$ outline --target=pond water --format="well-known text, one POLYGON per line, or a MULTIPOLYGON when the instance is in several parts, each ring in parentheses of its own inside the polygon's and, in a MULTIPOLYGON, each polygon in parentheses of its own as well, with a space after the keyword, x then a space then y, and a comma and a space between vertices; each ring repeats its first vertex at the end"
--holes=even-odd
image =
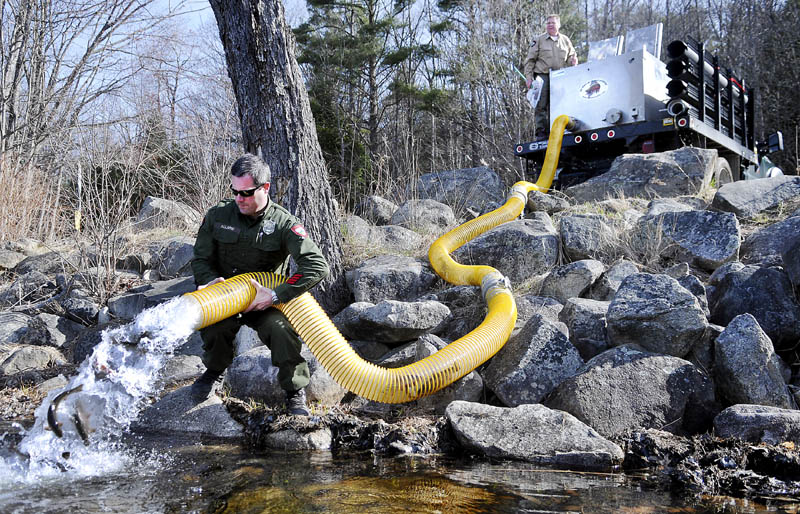
POLYGON ((118 456, 124 453, 125 467, 108 466, 109 472, 77 475, 73 470, 30 480, 5 474, 0 480, 0 513, 120 512, 153 513, 311 513, 322 512, 347 513, 396 512, 431 513, 500 513, 593 512, 597 513, 728 512, 800 512, 800 503, 778 502, 758 502, 720 498, 693 499, 670 493, 636 475, 560 472, 514 462, 495 463, 437 456, 378 458, 369 454, 337 455, 327 452, 277 452, 255 453, 238 444, 185 437, 127 436, 118 456))

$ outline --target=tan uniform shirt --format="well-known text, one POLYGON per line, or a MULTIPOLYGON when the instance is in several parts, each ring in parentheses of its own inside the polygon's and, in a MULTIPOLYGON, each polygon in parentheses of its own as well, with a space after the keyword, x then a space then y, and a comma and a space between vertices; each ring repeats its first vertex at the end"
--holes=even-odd
POLYGON ((572 56, 576 56, 576 52, 569 38, 563 34, 559 34, 555 41, 546 33, 538 36, 531 44, 528 50, 524 70, 525 76, 529 79, 533 79, 534 74, 542 74, 549 73, 550 70, 557 70, 568 66, 572 56))

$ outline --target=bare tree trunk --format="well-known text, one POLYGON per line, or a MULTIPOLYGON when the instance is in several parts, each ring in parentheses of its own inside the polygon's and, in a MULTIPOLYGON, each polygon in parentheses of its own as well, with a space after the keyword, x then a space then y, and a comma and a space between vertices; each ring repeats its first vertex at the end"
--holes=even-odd
POLYGON ((225 52, 228 70, 238 104, 245 149, 263 158, 272 168, 272 189, 274 198, 302 220, 325 254, 331 268, 331 276, 315 289, 318 299, 329 312, 343 305, 347 293, 343 278, 341 236, 335 207, 306 89, 295 56, 295 40, 285 22, 283 6, 281 0, 210 0, 225 52))

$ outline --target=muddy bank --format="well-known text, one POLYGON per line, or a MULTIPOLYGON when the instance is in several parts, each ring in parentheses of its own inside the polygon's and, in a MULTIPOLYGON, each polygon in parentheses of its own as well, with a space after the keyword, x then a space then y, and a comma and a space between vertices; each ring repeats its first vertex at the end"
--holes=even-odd
POLYGON ((673 489, 696 495, 702 495, 786 499, 795 502, 800 495, 800 454, 794 444, 789 442, 778 445, 755 444, 732 439, 723 439, 707 434, 690 437, 682 437, 656 430, 631 431, 613 440, 625 450, 624 470, 647 470, 655 474, 654 479, 662 482, 673 489))

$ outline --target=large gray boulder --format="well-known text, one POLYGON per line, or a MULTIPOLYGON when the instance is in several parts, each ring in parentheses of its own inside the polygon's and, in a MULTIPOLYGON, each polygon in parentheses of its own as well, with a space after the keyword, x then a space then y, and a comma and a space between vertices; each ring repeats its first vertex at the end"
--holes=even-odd
POLYGON ((383 300, 413 300, 427 291, 437 278, 429 266, 420 260, 411 257, 391 255, 382 255, 368 260, 357 268, 346 272, 346 281, 354 296, 356 302, 364 302, 377 303, 383 300))
POLYGON ((262 345, 246 351, 236 356, 225 372, 224 383, 229 387, 231 396, 245 400, 253 400, 262 402, 268 405, 282 405, 285 398, 278 381, 278 368, 272 365, 271 352, 266 346, 262 345))
POLYGON ((781 254, 784 268, 788 276, 796 291, 800 291, 800 232, 794 239, 788 240, 784 245, 783 250, 781 254))
MULTIPOLYGON (((282 406, 285 400, 285 394, 280 385, 278 377, 278 368, 272 364, 271 351, 265 346, 261 345, 251 349, 235 357, 226 371, 224 381, 229 388, 232 396, 245 400, 253 400, 263 402, 269 405, 282 406)), ((344 396, 346 391, 337 384, 308 349, 304 347, 301 354, 308 363, 311 376, 311 380, 305 391, 309 402, 316 402, 328 405, 337 404, 344 396)))
POLYGON ((450 310, 443 304, 431 300, 419 302, 401 302, 393 300, 385 300, 374 305, 368 302, 357 302, 348 306, 335 316, 332 321, 347 339, 369 340, 387 343, 396 343, 412 340, 424 334, 437 331, 450 316, 450 310))
POLYGON ((725 327, 737 316, 747 313, 753 316, 763 330, 778 349, 795 345, 800 338, 800 306, 793 292, 792 285, 784 271, 779 268, 764 268, 751 265, 745 266, 729 266, 712 275, 709 281, 713 287, 708 295, 711 322, 725 327))
POLYGON ((784 381, 780 358, 775 352, 771 341, 751 314, 742 314, 732 320, 715 342, 715 367, 714 374, 718 389, 729 403, 734 404, 742 403, 764 405, 788 409, 796 408, 795 402, 784 381))
POLYGON ((526 204, 525 211, 530 212, 541 211, 550 214, 566 210, 570 207, 570 203, 557 192, 552 190, 547 193, 533 190, 528 192, 528 199, 526 204))
POLYGON ((564 254, 571 261, 599 258, 612 246, 617 239, 616 231, 613 226, 605 216, 594 214, 578 214, 561 217, 559 228, 564 254))
POLYGON ((195 209, 181 202, 149 196, 145 200, 133 225, 134 231, 143 231, 158 228, 164 228, 173 229, 177 228, 188 229, 195 229, 199 226, 202 219, 202 214, 195 209))
POLYGON ((425 240, 421 235, 414 231, 397 225, 388 225, 384 226, 373 227, 371 234, 373 241, 379 241, 383 248, 392 251, 409 252, 413 251, 423 245, 425 240))
POLYGON ((45 346, 19 345, 0 365, 0 374, 11 375, 22 372, 30 371, 43 370, 49 367, 53 366, 66 364, 67 362, 62 353, 56 348, 45 346))
POLYGON ((80 364, 85 360, 87 356, 91 355, 97 345, 102 342, 104 327, 97 326, 93 326, 85 329, 67 344, 68 353, 71 357, 72 364, 80 364))
POLYGON ((468 210, 479 215, 495 208, 497 204, 504 203, 507 191, 499 175, 487 167, 472 168, 453 170, 424 174, 417 181, 414 188, 414 192, 417 197, 423 199, 432 199, 450 206, 460 217, 464 217, 468 210))
POLYGON ((636 197, 652 198, 659 197, 672 197, 697 194, 711 181, 718 157, 717 151, 690 147, 684 147, 678 150, 648 154, 625 154, 617 158, 608 171, 583 183, 567 188, 566 193, 579 203, 602 200, 608 197, 623 196, 627 198, 636 197))
POLYGON ((259 444, 266 448, 275 450, 306 451, 313 451, 330 450, 332 446, 332 433, 330 429, 326 427, 321 428, 307 432, 303 432, 291 429, 281 430, 265 434, 259 440, 259 444))
POLYGON ((724 410, 714 419, 714 429, 717 436, 727 438, 733 438, 757 444, 762 443, 773 445, 790 442, 800 446, 800 411, 760 405, 738 404, 724 410))
POLYGON ((573 375, 584 363, 576 349, 556 326, 539 315, 535 315, 516 336, 509 339, 503 347, 492 359, 482 374, 485 383, 506 406, 516 406, 529 403, 538 403, 565 379, 573 375))
POLYGON ((698 204, 695 197, 682 197, 680 198, 657 198, 652 200, 648 203, 645 215, 650 217, 669 212, 684 212, 698 210, 705 210, 706 204, 698 204))
POLYGON ((430 395, 419 399, 414 402, 417 407, 422 410, 432 412, 437 415, 443 415, 450 404, 455 401, 480 402, 485 393, 483 379, 477 371, 473 371, 444 388, 430 395))
POLYGON ((609 349, 587 362, 576 375, 562 382, 545 403, 548 407, 566 411, 604 435, 610 437, 628 429, 645 428, 657 428, 680 435, 700 433, 708 429, 719 410, 714 397, 713 385, 708 376, 686 360, 671 356, 651 353, 633 345, 609 349))
POLYGON ((194 379, 200 376, 206 369, 200 357, 196 355, 175 354, 165 364, 159 376, 159 385, 164 388, 174 386, 190 379, 194 379))
POLYGON ((12 270, 21 262, 26 258, 25 254, 4 248, 0 248, 0 271, 12 270))
POLYGON ((684 212, 667 212, 653 216, 642 217, 639 221, 638 228, 643 237, 651 237, 655 234, 660 235, 669 245, 669 256, 708 270, 713 270, 725 263, 738 260, 740 241, 740 226, 735 214, 709 211, 686 211, 684 212))
POLYGON ((730 212, 741 218, 750 218, 766 210, 777 206, 782 202, 800 197, 800 177, 783 175, 775 177, 733 182, 723 185, 716 193, 712 202, 712 207, 719 210, 730 212))
POLYGON ((452 257, 459 263, 470 265, 485 265, 493 267, 509 278, 513 284, 519 284, 529 279, 534 275, 547 272, 557 263, 559 251, 559 239, 550 217, 543 213, 535 213, 535 218, 506 222, 482 234, 468 242, 452 253, 452 257))
POLYGON ((134 251, 133 253, 125 254, 118 258, 115 265, 117 269, 131 271, 141 275, 151 268, 151 264, 153 260, 153 255, 148 251, 134 251))
POLYGON ((639 344, 649 351, 680 357, 685 356, 702 338, 709 323, 696 297, 677 282, 674 278, 659 274, 638 273, 625 278, 610 305, 607 314, 607 332, 609 344, 613 347, 631 343, 639 344))
POLYGON ((345 240, 348 245, 355 245, 367 247, 378 246, 379 243, 372 239, 373 224, 359 216, 350 214, 343 217, 340 223, 340 229, 345 240))
POLYGON ((635 263, 623 259, 615 263, 596 280, 588 292, 587 297, 595 300, 604 301, 608 301, 612 300, 624 279, 628 276, 640 272, 635 263))
POLYGON ((570 342, 577 348, 583 360, 588 360, 608 349, 606 316, 610 302, 579 298, 572 298, 567 300, 559 315, 559 320, 565 323, 568 329, 570 342))
POLYGON ((362 247, 366 249, 375 249, 395 251, 411 251, 419 247, 423 241, 422 236, 414 231, 395 225, 374 226, 365 220, 355 215, 349 215, 342 220, 341 227, 344 236, 348 244, 362 247))
POLYGON ((515 298, 518 313, 515 328, 515 332, 521 330, 534 315, 540 315, 544 318, 552 322, 558 322, 560 313, 564 306, 562 303, 555 299, 550 297, 541 296, 528 293, 515 298))
POLYGON ((593 429, 566 413, 549 409, 539 404, 527 404, 512 408, 504 408, 475 403, 456 401, 448 406, 445 414, 459 443, 469 450, 491 458, 520 460, 564 469, 591 470, 609 470, 622 463, 624 455, 620 447, 604 438, 593 429))
POLYGON ((53 296, 58 290, 56 283, 52 281, 49 276, 41 272, 33 270, 20 275, 4 290, 0 294, 0 307, 10 307, 39 302, 53 296))
POLYGON ((23 313, 11 312, 0 312, 0 344, 12 344, 19 343, 27 330, 31 317, 23 313))
POLYGON ((486 317, 487 307, 481 294, 480 287, 474 286, 455 286, 440 291, 432 292, 419 298, 417 301, 434 300, 444 304, 451 310, 451 316, 436 334, 450 341, 457 339, 474 330, 486 317))
POLYGON ((79 289, 70 289, 66 298, 60 301, 61 306, 65 312, 65 316, 86 325, 91 325, 98 322, 101 306, 95 302, 95 298, 85 290, 79 289))
POLYGON ((422 200, 409 200, 400 205, 390 219, 390 224, 399 226, 425 234, 441 235, 447 229, 456 225, 456 219, 452 209, 448 205, 429 199, 422 200))
POLYGON ((552 297, 564 304, 569 299, 583 296, 603 273, 606 269, 602 262, 591 259, 584 259, 560 266, 552 270, 543 280, 539 291, 539 295, 552 297))
POLYGON ((368 195, 363 198, 355 208, 355 213, 365 219, 376 225, 385 225, 389 224, 391 217, 398 208, 396 204, 382 197, 375 195, 368 195))
POLYGON ((80 257, 79 252, 75 251, 65 252, 52 252, 32 255, 26 258, 17 265, 14 270, 17 275, 22 275, 34 271, 45 274, 66 273, 71 273, 79 269, 79 261, 80 257))
POLYGON ((51 346, 58 348, 62 348, 85 328, 83 325, 62 317, 47 313, 40 313, 31 319, 28 325, 28 329, 25 333, 20 342, 23 344, 51 346))
POLYGON ((133 320, 140 313, 146 309, 152 307, 177 296, 196 290, 193 279, 189 277, 183 277, 165 281, 161 281, 142 285, 127 291, 108 300, 108 308, 113 315, 125 320, 133 320))
POLYGON ((787 244, 800 234, 800 216, 796 213, 782 221, 770 224, 748 235, 742 243, 740 251, 740 258, 743 263, 764 266, 783 266, 782 253, 787 244))
POLYGON ((135 431, 173 434, 180 433, 198 434, 218 438, 241 438, 243 434, 243 427, 233 419, 218 396, 212 395, 205 401, 198 403, 192 398, 190 387, 187 386, 167 394, 154 404, 143 410, 133 427, 135 431))
POLYGON ((168 278, 185 277, 192 276, 191 262, 194 257, 194 246, 195 238, 186 236, 180 236, 151 244, 150 251, 152 257, 150 261, 150 266, 158 272, 161 277, 168 278))

